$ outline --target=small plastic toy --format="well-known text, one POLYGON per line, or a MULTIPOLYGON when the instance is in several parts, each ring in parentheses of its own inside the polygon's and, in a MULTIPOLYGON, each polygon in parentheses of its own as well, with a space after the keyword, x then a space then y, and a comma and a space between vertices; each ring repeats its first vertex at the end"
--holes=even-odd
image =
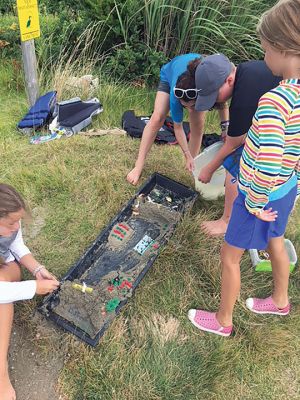
POLYGON ((112 298, 114 299, 109 300, 105 307, 106 311, 109 312, 115 311, 115 310, 119 304, 120 302, 121 301, 117 298, 112 298))
MULTIPOLYGON (((254 249, 250 249, 249 252, 252 264, 255 269, 256 272, 271 272, 272 270, 271 262, 268 257, 269 257, 268 253, 264 251, 265 252, 259 252, 254 249)), ((294 247, 292 243, 289 239, 284 239, 285 246, 290 260, 290 272, 293 272, 295 268, 297 261, 297 255, 294 247)))
POLYGON ((81 284, 74 283, 72 284, 72 288, 73 288, 80 291, 84 293, 88 293, 89 294, 93 292, 93 288, 89 287, 84 283, 86 282, 83 282, 81 286, 81 284))

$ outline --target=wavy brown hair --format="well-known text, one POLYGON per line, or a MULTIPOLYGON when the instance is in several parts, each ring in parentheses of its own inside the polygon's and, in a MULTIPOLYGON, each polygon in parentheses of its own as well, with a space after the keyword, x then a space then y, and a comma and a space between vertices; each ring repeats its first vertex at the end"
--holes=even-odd
POLYGON ((27 208, 25 202, 20 194, 11 186, 7 184, 1 183, 0 184, 0 218, 6 217, 8 214, 12 212, 16 212, 22 209, 26 210, 27 212, 27 208))
MULTIPOLYGON (((196 58, 188 63, 187 70, 182 74, 181 74, 177 80, 176 85, 177 88, 186 89, 192 89, 196 88, 195 77, 195 73, 196 69, 198 66, 202 61, 202 57, 198 58, 196 58)), ((185 94, 180 100, 187 102, 192 101, 185 94)))

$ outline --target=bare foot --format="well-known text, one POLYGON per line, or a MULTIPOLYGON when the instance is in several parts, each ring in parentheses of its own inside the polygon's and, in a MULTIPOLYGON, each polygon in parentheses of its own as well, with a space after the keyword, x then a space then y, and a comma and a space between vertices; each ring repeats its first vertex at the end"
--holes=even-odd
POLYGON ((8 374, 6 374, 0 377, 0 399, 3 400, 16 400, 16 394, 14 389, 10 381, 8 374))
POLYGON ((140 177, 142 171, 139 168, 135 167, 128 173, 127 177, 127 181, 133 185, 135 185, 137 184, 140 177))
POLYGON ((204 221, 201 225, 201 229, 207 234, 211 236, 220 236, 225 234, 227 229, 228 223, 222 218, 218 219, 220 220, 212 221, 204 221))

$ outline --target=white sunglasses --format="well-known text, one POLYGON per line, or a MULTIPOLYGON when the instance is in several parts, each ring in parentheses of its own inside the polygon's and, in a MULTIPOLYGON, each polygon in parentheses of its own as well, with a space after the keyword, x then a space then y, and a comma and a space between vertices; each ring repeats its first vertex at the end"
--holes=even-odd
POLYGON ((175 87, 174 87, 173 91, 176 98, 181 99, 186 95, 187 98, 191 100, 193 100, 197 98, 198 94, 201 90, 202 89, 183 89, 175 87))

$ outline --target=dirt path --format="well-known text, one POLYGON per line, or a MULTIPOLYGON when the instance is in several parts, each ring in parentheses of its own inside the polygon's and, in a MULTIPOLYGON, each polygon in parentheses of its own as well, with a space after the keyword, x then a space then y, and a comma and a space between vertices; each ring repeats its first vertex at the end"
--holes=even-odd
MULTIPOLYGON (((58 400, 62 399, 57 390, 59 373, 63 366, 64 360, 64 352, 60 348, 60 342, 63 335, 50 323, 37 313, 32 316, 32 309, 30 303, 16 304, 15 315, 9 353, 9 361, 10 375, 12 382, 17 394, 17 400, 58 400)), ((46 209, 42 207, 37 207, 32 210, 32 221, 23 224, 23 233, 25 240, 34 239, 42 229, 45 224, 46 209)))
POLYGON ((55 332, 53 327, 42 319, 40 316, 35 316, 35 321, 40 323, 34 327, 25 323, 20 322, 15 318, 12 334, 9 356, 9 363, 11 380, 17 394, 17 400, 61 400, 64 398, 58 394, 57 389, 59 373, 63 366, 64 360, 64 352, 56 351, 57 343, 46 351, 43 346, 45 338, 50 336, 54 335, 54 340, 57 341, 59 333, 55 332))

